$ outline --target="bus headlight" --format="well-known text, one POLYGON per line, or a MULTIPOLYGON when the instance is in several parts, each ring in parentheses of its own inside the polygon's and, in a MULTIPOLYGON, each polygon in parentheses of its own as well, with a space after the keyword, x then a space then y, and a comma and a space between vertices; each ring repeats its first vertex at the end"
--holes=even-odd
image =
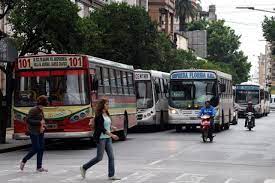
POLYGON ((85 118, 89 115, 90 111, 89 109, 86 109, 77 113, 72 116, 71 115, 70 122, 76 122, 85 118))
POLYGON ((25 122, 27 115, 19 112, 14 112, 14 119, 22 122, 25 122))
POLYGON ((178 114, 177 110, 175 109, 169 109, 169 112, 172 114, 178 114))

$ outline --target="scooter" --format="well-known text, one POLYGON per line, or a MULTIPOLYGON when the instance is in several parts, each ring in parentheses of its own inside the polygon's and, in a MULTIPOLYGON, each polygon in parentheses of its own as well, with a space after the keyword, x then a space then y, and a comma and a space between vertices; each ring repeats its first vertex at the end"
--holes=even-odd
POLYGON ((252 120, 255 120, 254 115, 252 112, 248 112, 246 115, 246 119, 247 125, 246 126, 249 130, 250 132, 251 130, 254 126, 254 121, 252 120))
POLYGON ((201 120, 201 130, 203 142, 207 142, 208 137, 210 140, 210 142, 213 142, 213 135, 210 136, 209 132, 211 127, 211 116, 207 115, 202 115, 201 118, 202 122, 201 120))

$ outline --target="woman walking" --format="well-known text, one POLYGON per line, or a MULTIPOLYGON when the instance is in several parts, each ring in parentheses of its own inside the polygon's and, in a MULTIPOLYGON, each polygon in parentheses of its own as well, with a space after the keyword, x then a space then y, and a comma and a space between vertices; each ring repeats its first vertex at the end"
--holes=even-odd
POLYGON ((112 143, 112 139, 116 140, 120 139, 115 135, 111 133, 111 129, 117 129, 114 127, 112 127, 111 123, 111 119, 108 110, 109 106, 108 100, 104 99, 102 99, 98 104, 96 108, 96 115, 94 120, 95 126, 94 136, 93 137, 97 145, 97 156, 82 166, 80 168, 81 175, 84 180, 86 173, 86 171, 91 167, 99 162, 103 159, 104 150, 105 150, 108 156, 108 176, 110 180, 120 180, 114 176, 115 174, 114 156, 113 152, 112 143))
POLYGON ((25 165, 28 160, 32 158, 36 153, 37 155, 37 171, 40 172, 47 172, 48 170, 42 167, 42 163, 44 148, 44 140, 45 122, 44 118, 43 107, 48 106, 47 97, 42 95, 37 98, 37 104, 35 107, 31 108, 28 114, 26 122, 27 122, 28 129, 28 135, 30 135, 30 137, 32 144, 32 148, 29 152, 22 160, 20 164, 20 169, 23 171, 25 165))

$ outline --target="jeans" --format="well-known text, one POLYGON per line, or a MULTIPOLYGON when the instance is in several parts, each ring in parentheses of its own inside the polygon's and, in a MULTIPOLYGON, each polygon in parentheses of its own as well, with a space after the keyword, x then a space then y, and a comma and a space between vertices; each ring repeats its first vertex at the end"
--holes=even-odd
POLYGON ((108 138, 104 139, 100 139, 98 143, 97 144, 97 156, 85 164, 84 163, 83 167, 86 171, 88 169, 99 162, 103 159, 104 151, 105 149, 108 156, 108 175, 109 177, 113 177, 115 173, 114 162, 114 157, 112 145, 112 141, 111 138, 108 138))
POLYGON ((37 169, 43 168, 42 167, 42 163, 44 148, 45 143, 44 140, 44 135, 43 133, 41 134, 30 134, 30 136, 32 144, 32 148, 27 155, 23 158, 22 162, 25 163, 30 159, 36 154, 37 154, 37 169))

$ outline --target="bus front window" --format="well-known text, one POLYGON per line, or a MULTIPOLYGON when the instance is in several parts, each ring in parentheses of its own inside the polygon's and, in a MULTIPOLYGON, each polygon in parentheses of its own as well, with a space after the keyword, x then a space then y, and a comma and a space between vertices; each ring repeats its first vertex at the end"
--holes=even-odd
POLYGON ((136 89, 137 107, 139 109, 145 109, 153 107, 153 98, 152 85, 151 81, 136 81, 135 85, 136 89))
POLYGON ((236 103, 242 104, 246 104, 250 101, 252 101, 253 105, 259 104, 259 91, 254 91, 240 90, 236 90, 236 103))
POLYGON ((194 108, 198 109, 204 105, 205 101, 210 100, 211 100, 215 97, 217 93, 216 86, 216 81, 210 80, 199 80, 191 81, 185 80, 187 81, 173 81, 171 82, 170 91, 169 103, 171 107, 179 108, 184 109, 190 109, 194 108))
POLYGON ((88 82, 87 75, 84 70, 64 70, 62 71, 35 71, 21 72, 17 73, 16 87, 15 94, 15 106, 34 106, 36 103, 36 98, 41 95, 45 95, 49 97, 49 104, 52 106, 80 105, 89 104, 88 86, 88 82))

